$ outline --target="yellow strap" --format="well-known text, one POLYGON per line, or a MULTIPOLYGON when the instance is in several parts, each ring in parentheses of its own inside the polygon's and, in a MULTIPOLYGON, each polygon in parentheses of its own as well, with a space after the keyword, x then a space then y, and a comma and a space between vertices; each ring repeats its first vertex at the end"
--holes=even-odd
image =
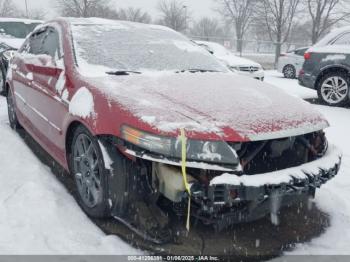
POLYGON ((186 165, 187 153, 187 149, 186 142, 187 144, 187 139, 185 135, 185 131, 184 129, 180 129, 181 133, 182 155, 182 159, 181 164, 183 179, 185 187, 186 190, 189 196, 188 201, 188 210, 187 217, 186 228, 189 232, 190 228, 190 219, 191 201, 191 197, 190 186, 187 179, 186 165))

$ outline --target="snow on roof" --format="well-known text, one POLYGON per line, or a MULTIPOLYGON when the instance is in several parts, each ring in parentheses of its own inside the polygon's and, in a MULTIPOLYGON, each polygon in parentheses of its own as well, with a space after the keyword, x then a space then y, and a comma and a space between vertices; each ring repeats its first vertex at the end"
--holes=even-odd
POLYGON ((335 38, 340 34, 347 32, 350 32, 350 26, 346 26, 344 27, 336 28, 334 29, 320 40, 313 46, 324 46, 329 44, 335 38))
POLYGON ((43 21, 39 20, 28 19, 20 18, 7 18, 1 17, 0 20, 0 22, 22 22, 26 24, 39 23, 43 23, 43 21))
POLYGON ((72 25, 108 25, 119 26, 126 29, 129 28, 133 28, 137 27, 140 28, 140 27, 157 29, 162 30, 172 31, 177 32, 165 26, 151 24, 147 24, 135 22, 119 20, 115 20, 100 18, 94 18, 96 17, 88 18, 83 18, 65 17, 61 17, 63 18, 59 18, 59 19, 67 21, 72 25))
POLYGON ((308 52, 325 53, 342 54, 350 54, 350 47, 347 45, 327 45, 325 46, 314 46, 309 49, 308 52))

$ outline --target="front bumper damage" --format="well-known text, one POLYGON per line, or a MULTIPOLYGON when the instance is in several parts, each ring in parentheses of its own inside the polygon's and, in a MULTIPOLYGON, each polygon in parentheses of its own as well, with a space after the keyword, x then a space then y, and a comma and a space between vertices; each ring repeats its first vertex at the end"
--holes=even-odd
MULTIPOLYGON (((191 216, 205 224, 213 226, 218 232, 232 225, 257 220, 270 214, 277 215, 280 208, 298 203, 302 200, 315 196, 315 190, 336 176, 341 166, 342 154, 340 150, 330 145, 325 155, 318 159, 299 166, 268 173, 252 175, 244 175, 241 171, 213 165, 192 163, 188 173, 188 179, 191 185, 191 216), (206 171, 211 170, 217 174, 206 187, 191 176, 191 169, 202 169, 206 171)), ((159 190, 164 196, 172 201, 178 215, 186 216, 187 206, 189 196, 185 190, 179 166, 180 162, 136 152, 128 149, 126 154, 152 162, 157 167, 155 173, 158 173, 157 181, 159 185, 159 190)))
MULTIPOLYGON (((314 197, 316 189, 320 187, 338 174, 341 164, 342 154, 336 147, 330 147, 326 155, 319 159, 301 166, 264 174, 239 176, 226 173, 213 179, 208 188, 206 205, 201 204, 201 208, 193 215, 208 224, 212 224, 219 231, 230 225, 244 222, 248 222, 256 220, 279 210, 273 210, 276 202, 279 203, 278 209, 295 203, 305 196, 314 197), (244 205, 239 205, 242 203, 247 203, 244 205)), ((192 195, 193 201, 197 202, 203 200, 201 192, 194 189, 192 195)))

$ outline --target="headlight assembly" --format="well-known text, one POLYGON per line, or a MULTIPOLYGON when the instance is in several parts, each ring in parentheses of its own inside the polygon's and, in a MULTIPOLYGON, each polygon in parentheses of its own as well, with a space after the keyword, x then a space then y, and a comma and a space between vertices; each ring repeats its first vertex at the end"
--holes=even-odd
MULTIPOLYGON (((192 161, 214 163, 232 165, 238 165, 239 161, 238 157, 234 149, 224 141, 204 141, 188 139, 186 144, 187 152, 187 161, 192 161)), ((128 142, 141 148, 151 152, 174 158, 181 159, 181 150, 182 146, 179 138, 164 137, 150 134, 128 126, 123 126, 121 130, 122 138, 128 142)))

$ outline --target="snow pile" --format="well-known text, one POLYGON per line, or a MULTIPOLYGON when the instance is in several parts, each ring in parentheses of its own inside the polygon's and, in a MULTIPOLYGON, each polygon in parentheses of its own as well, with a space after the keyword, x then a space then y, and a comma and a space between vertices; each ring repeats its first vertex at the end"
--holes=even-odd
POLYGON ((27 53, 16 53, 16 57, 17 56, 22 59, 26 61, 24 63, 38 66, 42 66, 55 68, 57 66, 52 62, 54 62, 51 56, 45 54, 35 55, 27 53))
POLYGON ((0 189, 0 254, 85 254, 135 254, 140 252, 134 249, 115 236, 107 236, 91 222, 79 207, 74 199, 54 176, 48 167, 44 166, 35 156, 18 135, 10 129, 7 118, 6 99, 0 96, 0 135, 1 139, 0 154, 0 174, 1 178, 0 189))
POLYGON ((94 114, 94 102, 93 97, 90 91, 85 87, 81 87, 74 95, 71 100, 69 106, 69 111, 72 115, 84 118, 87 118, 94 114))
POLYGON ((62 71, 56 83, 55 88, 58 93, 58 94, 62 94, 62 90, 63 91, 65 87, 66 81, 65 71, 62 71))
POLYGON ((293 178, 298 179, 307 179, 308 177, 305 173, 315 176, 319 175, 321 169, 328 170, 334 167, 340 160, 342 154, 338 149, 334 147, 330 147, 327 152, 325 156, 319 159, 301 166, 286 169, 269 173, 263 174, 251 175, 247 175, 239 176, 231 174, 224 174, 213 179, 210 184, 213 185, 218 185, 222 184, 239 186, 258 187, 266 185, 270 185, 289 184, 293 182, 293 178))
POLYGON ((265 71, 265 82, 271 84, 290 95, 300 98, 305 99, 317 99, 317 91, 312 89, 306 88, 302 86, 299 85, 297 80, 293 79, 288 79, 284 78, 282 74, 277 72, 278 71, 265 71))
POLYGON ((26 78, 31 81, 33 81, 34 77, 33 79, 33 73, 29 72, 31 73, 27 73, 26 78))

